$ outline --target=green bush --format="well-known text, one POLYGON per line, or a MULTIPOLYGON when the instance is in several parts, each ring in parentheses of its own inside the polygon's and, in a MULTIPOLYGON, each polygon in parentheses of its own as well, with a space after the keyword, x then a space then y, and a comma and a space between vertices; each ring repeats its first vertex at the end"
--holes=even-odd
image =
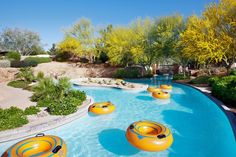
POLYGON ((26 108, 24 112, 25 115, 31 115, 36 114, 41 111, 40 110, 40 109, 35 106, 30 106, 26 108))
POLYGON ((28 82, 27 82, 20 80, 15 80, 17 81, 12 81, 7 84, 9 86, 16 88, 23 88, 24 89, 28 87, 28 82))
POLYGON ((16 107, 11 107, 11 108, 3 110, 4 109, 0 109, 0 131, 9 129, 13 129, 14 128, 23 126, 23 125, 28 123, 28 120, 25 114, 24 115, 24 111, 16 107))
POLYGON ((190 79, 190 76, 186 74, 185 75, 183 74, 176 74, 173 76, 173 80, 186 80, 190 79))
POLYGON ((38 85, 33 89, 34 93, 32 97, 31 98, 32 101, 36 101, 37 102, 37 106, 42 107, 47 107, 50 114, 57 115, 65 115, 73 113, 77 111, 77 107, 82 104, 82 103, 86 98, 86 97, 85 93, 80 91, 74 90, 71 87, 71 83, 70 83, 68 78, 62 78, 57 81, 59 82, 55 82, 50 78, 45 78, 41 80, 40 80, 38 85))
POLYGON ((230 105, 236 107, 236 76, 232 75, 230 76, 223 77, 216 81, 212 86, 212 94, 225 103, 230 105))
POLYGON ((108 54, 102 51, 100 54, 98 59, 103 63, 104 63, 109 60, 109 57, 106 55, 108 54))
POLYGON ((200 76, 190 81, 191 84, 208 84, 209 82, 209 80, 210 76, 200 76))
POLYGON ((43 79, 44 77, 44 73, 41 71, 38 72, 36 77, 38 81, 43 79))
POLYGON ((236 69, 234 69, 230 71, 229 74, 230 75, 235 75, 236 77, 236 69))
POLYGON ((136 78, 140 77, 140 73, 138 69, 133 69, 129 68, 131 69, 119 69, 115 72, 114 77, 117 78, 136 78))
POLYGON ((8 52, 6 56, 9 60, 11 60, 20 61, 21 57, 20 53, 16 52, 8 52))
POLYGON ((51 58, 47 57, 28 57, 23 60, 27 63, 37 63, 38 64, 51 62, 51 58))
POLYGON ((11 67, 19 68, 26 67, 35 67, 39 64, 35 61, 11 61, 11 67))
POLYGON ((35 81, 35 76, 34 78, 33 70, 29 67, 25 68, 21 68, 19 73, 17 74, 17 78, 19 78, 21 80, 29 83, 35 81))
POLYGON ((209 86, 210 85, 211 86, 220 79, 218 76, 214 76, 208 79, 209 86))
POLYGON ((55 115, 67 115, 73 113, 77 111, 78 99, 74 97, 65 97, 60 100, 53 101, 49 104, 49 108, 48 109, 50 110, 48 110, 50 114, 55 115))
POLYGON ((54 59, 59 62, 63 62, 68 61, 71 57, 71 53, 67 52, 58 52, 55 57, 54 59))

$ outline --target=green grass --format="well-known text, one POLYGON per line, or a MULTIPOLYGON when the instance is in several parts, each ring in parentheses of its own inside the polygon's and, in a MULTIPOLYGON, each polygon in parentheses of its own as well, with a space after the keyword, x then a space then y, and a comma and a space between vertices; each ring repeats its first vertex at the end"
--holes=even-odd
POLYGON ((211 76, 200 76, 190 81, 191 84, 208 84, 209 82, 209 78, 210 80, 211 76))
POLYGON ((20 127, 28 123, 28 121, 27 117, 24 113, 24 111, 16 107, 12 107, 8 109, 0 109, 0 131, 7 130, 7 129, 11 129, 15 128, 20 127))
POLYGON ((23 88, 23 89, 27 88, 29 83, 21 80, 15 80, 17 81, 12 81, 7 84, 9 86, 16 88, 23 88))
POLYGON ((186 80, 190 79, 190 76, 186 74, 185 75, 183 74, 176 74, 173 76, 173 80, 186 80))
POLYGON ((38 64, 43 63, 47 63, 52 61, 51 58, 47 57, 28 57, 23 60, 26 62, 34 62, 38 64))

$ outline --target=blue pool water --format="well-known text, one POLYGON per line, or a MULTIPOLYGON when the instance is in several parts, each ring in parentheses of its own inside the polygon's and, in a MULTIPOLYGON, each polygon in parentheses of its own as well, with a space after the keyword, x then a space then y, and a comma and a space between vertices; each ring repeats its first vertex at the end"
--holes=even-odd
MULTIPOLYGON (((229 122, 226 116, 220 108, 206 96, 198 91, 190 87, 178 84, 174 84, 171 100, 155 100, 147 91, 139 92, 135 92, 109 88, 82 87, 76 86, 73 88, 85 91, 89 95, 93 97, 97 101, 112 101, 116 106, 116 111, 110 115, 94 116, 88 115, 61 127, 45 132, 47 134, 53 134, 61 137, 66 141, 69 157, 111 157, 115 156, 154 157, 236 157, 236 144, 233 132, 229 122), (150 120, 159 122, 169 127, 173 134, 174 141, 172 146, 167 150, 160 152, 145 152, 135 148, 128 143, 125 136, 126 129, 132 122, 141 120, 150 120)), ((17 141, 0 144, 0 153, 1 153, 17 141)), ((141 80, 139 82, 151 84, 151 80, 141 80)))

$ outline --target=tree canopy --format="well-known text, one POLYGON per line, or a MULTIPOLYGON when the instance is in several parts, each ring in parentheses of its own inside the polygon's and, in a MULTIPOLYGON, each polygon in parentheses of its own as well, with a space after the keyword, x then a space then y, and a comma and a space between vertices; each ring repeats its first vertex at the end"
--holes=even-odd
POLYGON ((166 64, 176 62, 181 64, 185 64, 190 60, 205 65, 213 63, 218 63, 226 65, 229 68, 236 58, 236 0, 220 0, 219 3, 212 3, 206 7, 201 16, 193 15, 185 19, 181 15, 177 14, 155 18, 155 19, 147 18, 141 19, 140 17, 126 26, 115 26, 109 25, 106 27, 97 31, 90 21, 89 19, 82 18, 66 31, 65 32, 65 39, 56 46, 62 50, 68 51, 79 56, 80 57, 85 56, 89 58, 96 57, 103 55, 110 64, 115 65, 120 65, 125 66, 131 64, 146 64, 150 65, 154 63, 164 63, 166 64))
POLYGON ((228 68, 234 63, 236 55, 236 0, 220 0, 219 4, 213 3, 209 5, 203 13, 201 17, 197 17, 196 15, 189 17, 186 25, 186 29, 181 35, 181 39, 179 44, 184 45, 183 48, 184 55, 190 58, 197 60, 200 64, 217 63, 221 63, 221 62, 225 63, 228 68))
POLYGON ((42 51, 42 46, 40 38, 38 34, 34 32, 28 30, 16 28, 12 29, 13 28, 6 28, 0 34, 0 49, 7 51, 14 51, 18 52, 22 55, 29 55, 32 53, 34 53, 39 50, 42 51))

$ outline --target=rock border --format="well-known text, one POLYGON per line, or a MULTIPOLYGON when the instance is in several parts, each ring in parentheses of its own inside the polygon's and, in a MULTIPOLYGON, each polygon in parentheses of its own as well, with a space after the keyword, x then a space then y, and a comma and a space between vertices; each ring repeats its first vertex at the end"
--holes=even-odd
POLYGON ((78 111, 72 114, 65 116, 59 116, 58 118, 54 119, 53 120, 30 126, 22 126, 22 127, 9 130, 1 131, 0 134, 0 143, 3 143, 18 139, 30 136, 31 135, 35 135, 38 133, 54 129, 71 122, 86 115, 88 110, 89 105, 93 104, 94 103, 94 99, 90 96, 87 95, 87 98, 79 108, 78 111))
MULTIPOLYGON (((94 83, 83 83, 82 81, 89 79, 87 78, 79 78, 77 79, 71 79, 71 83, 74 85, 80 86, 91 87, 97 87, 112 88, 120 89, 130 91, 142 91, 147 89, 148 87, 148 85, 146 84, 137 83, 127 82, 132 85, 136 85, 136 87, 134 88, 128 88, 127 86, 115 85, 100 84, 94 83)), ((94 79, 102 80, 105 79, 111 79, 112 81, 112 78, 91 78, 94 79)))

